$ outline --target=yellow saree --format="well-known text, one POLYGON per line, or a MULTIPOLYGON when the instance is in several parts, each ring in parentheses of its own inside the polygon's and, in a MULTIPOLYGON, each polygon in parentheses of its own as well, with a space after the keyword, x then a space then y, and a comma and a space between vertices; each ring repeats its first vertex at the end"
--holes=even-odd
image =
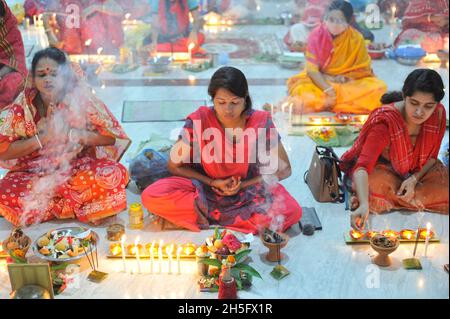
POLYGON ((337 102, 331 111, 336 112, 359 114, 368 113, 381 105, 380 99, 387 89, 386 84, 374 76, 371 67, 371 60, 368 54, 364 39, 360 33, 351 27, 342 34, 333 39, 323 24, 311 33, 306 54, 307 62, 305 70, 299 74, 289 79, 287 83, 289 94, 299 100, 303 105, 303 112, 313 111, 318 112, 323 110, 326 97, 325 93, 318 87, 308 75, 308 71, 319 71, 326 75, 335 76, 341 75, 351 79, 345 83, 330 83, 337 92, 337 102))

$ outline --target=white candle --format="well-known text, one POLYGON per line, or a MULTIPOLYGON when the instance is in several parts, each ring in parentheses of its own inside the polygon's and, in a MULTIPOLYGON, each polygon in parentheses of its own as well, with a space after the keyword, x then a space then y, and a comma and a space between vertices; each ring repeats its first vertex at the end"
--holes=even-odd
POLYGON ((163 245, 163 240, 160 240, 158 249, 158 253, 159 269, 159 273, 162 273, 162 269, 163 253, 162 247, 163 245))
POLYGON ((126 271, 126 266, 125 249, 125 242, 126 236, 124 235, 122 235, 121 242, 122 261, 123 265, 123 270, 126 274, 127 269, 126 271))
POLYGON ((177 253, 177 273, 180 274, 181 272, 180 258, 182 250, 182 246, 178 246, 177 253))
POLYGON ((155 241, 153 241, 151 245, 150 251, 151 265, 151 272, 153 275, 154 271, 154 251, 155 241))
POLYGON ((293 109, 293 105, 291 102, 289 105, 289 125, 292 125, 292 121, 293 109))
POLYGON ((271 102, 271 114, 273 117, 274 113, 274 106, 271 102))
POLYGON ((171 274, 172 272, 172 256, 174 248, 174 245, 173 244, 169 246, 167 251, 166 252, 168 256, 169 265, 168 269, 168 273, 171 274))
POLYGON ((189 61, 192 65, 192 50, 194 49, 195 45, 195 44, 191 42, 188 46, 188 53, 189 57, 189 61))
POLYGON ((140 257, 139 248, 138 244, 139 246, 139 238, 140 240, 139 236, 138 236, 135 241, 135 250, 137 265, 139 275, 141 272, 140 257))
POLYGON ((431 223, 428 222, 427 225, 426 239, 425 244, 424 256, 427 257, 427 252, 430 238, 431 228, 431 223))

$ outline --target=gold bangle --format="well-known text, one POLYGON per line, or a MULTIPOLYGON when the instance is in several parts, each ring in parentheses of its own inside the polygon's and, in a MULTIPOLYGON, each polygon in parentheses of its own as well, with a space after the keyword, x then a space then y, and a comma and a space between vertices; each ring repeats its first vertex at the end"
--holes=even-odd
POLYGON ((39 138, 38 134, 36 134, 35 137, 40 147, 41 150, 43 147, 43 146, 39 138))

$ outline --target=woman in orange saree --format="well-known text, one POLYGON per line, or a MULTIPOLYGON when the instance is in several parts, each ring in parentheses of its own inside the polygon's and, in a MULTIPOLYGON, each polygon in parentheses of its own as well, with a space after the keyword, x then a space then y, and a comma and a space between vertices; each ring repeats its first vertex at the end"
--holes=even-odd
POLYGON ((412 72, 407 78, 401 93, 386 94, 383 98, 384 106, 372 112, 352 148, 343 155, 341 167, 353 179, 353 189, 356 194, 352 199, 353 212, 351 221, 354 228, 363 228, 369 212, 382 213, 397 209, 404 209, 413 211, 426 210, 445 214, 449 213, 448 170, 438 159, 441 143, 446 130, 446 114, 444 106, 440 102, 445 95, 443 82, 437 71, 426 69, 419 69, 412 72))
POLYGON ((128 180, 127 170, 118 162, 130 143, 128 138, 117 121, 104 104, 94 96, 83 82, 81 76, 76 74, 63 52, 54 47, 37 52, 33 60, 32 69, 34 87, 21 93, 14 103, 1 113, 0 138, 0 165, 10 171, 0 182, 0 214, 13 225, 27 225, 46 221, 54 218, 63 219, 76 218, 83 222, 97 223, 107 217, 115 215, 126 208, 126 195, 125 190, 128 180))
POLYGON ((208 91, 214 102, 214 107, 201 107, 189 116, 180 139, 171 152, 168 169, 175 176, 159 180, 148 187, 142 194, 142 202, 149 211, 180 227, 195 231, 208 228, 210 224, 217 224, 235 230, 247 233, 256 233, 263 228, 272 226, 276 231, 284 231, 300 220, 302 209, 298 203, 278 181, 290 177, 291 171, 289 160, 269 113, 252 109, 247 82, 242 72, 234 68, 226 67, 220 69, 213 75, 208 91), (270 154, 265 160, 261 154, 270 154))
POLYGON ((402 19, 403 30, 396 39, 395 46, 406 44, 420 44, 427 53, 435 53, 439 50, 448 49, 449 25, 449 0, 411 0, 402 19))
POLYGON ((17 26, 17 21, 8 6, 4 0, 0 0, 0 111, 5 107, 14 101, 18 94, 23 90, 27 74, 24 48, 22 38, 19 30, 17 26))
POLYGON ((289 93, 296 107, 296 111, 309 112, 332 111, 338 113, 364 114, 380 106, 380 99, 387 89, 386 84, 374 76, 371 66, 371 62, 363 37, 359 32, 349 25, 353 17, 353 10, 350 4, 344 1, 334 1, 329 8, 324 23, 312 32, 308 39, 306 57, 307 61, 305 70, 299 74, 289 79, 287 84, 289 93))

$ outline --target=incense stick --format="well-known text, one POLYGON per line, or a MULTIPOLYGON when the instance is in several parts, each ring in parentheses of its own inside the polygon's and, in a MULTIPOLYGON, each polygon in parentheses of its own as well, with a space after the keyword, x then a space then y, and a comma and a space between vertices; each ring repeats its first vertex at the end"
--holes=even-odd
POLYGON ((86 255, 87 258, 92 269, 96 269, 92 266, 91 260, 90 262, 89 255, 87 253, 85 248, 83 244, 81 245, 85 255, 86 255))
POLYGON ((413 253, 413 257, 415 257, 418 244, 420 235, 420 228, 421 228, 419 224, 419 229, 418 227, 416 238, 415 245, 413 253))
POLYGON ((94 272, 96 269, 95 262, 92 248, 91 241, 89 241, 89 245, 90 253, 92 258, 92 262, 94 266, 94 272))
POLYGON ((98 257, 98 252, 96 240, 94 240, 95 248, 95 253, 97 266, 97 270, 99 268, 98 257))

